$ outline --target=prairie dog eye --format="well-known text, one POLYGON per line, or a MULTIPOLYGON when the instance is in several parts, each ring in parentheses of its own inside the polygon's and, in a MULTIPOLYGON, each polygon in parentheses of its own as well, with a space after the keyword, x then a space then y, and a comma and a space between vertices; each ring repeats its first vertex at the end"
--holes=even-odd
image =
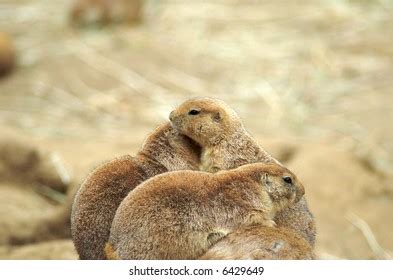
POLYGON ((199 111, 201 110, 194 109, 190 110, 188 114, 191 115, 197 115, 201 112, 199 111))
POLYGON ((292 180, 290 176, 284 176, 283 178, 284 182, 289 183, 287 184, 292 184, 292 180))
POLYGON ((212 118, 214 120, 212 121, 219 122, 220 122, 221 118, 221 116, 219 112, 218 112, 214 114, 212 118))

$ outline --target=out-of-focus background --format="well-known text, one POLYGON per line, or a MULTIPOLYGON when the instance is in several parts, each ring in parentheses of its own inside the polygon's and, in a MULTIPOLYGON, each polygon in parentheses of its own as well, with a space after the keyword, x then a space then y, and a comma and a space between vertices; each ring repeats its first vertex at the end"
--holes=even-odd
POLYGON ((306 186, 306 197, 316 218, 318 230, 317 249, 320 258, 387 259, 392 257, 393 245, 393 128, 393 3, 388 0, 316 0, 288 1, 216 0, 212 1, 52 0, 0 0, 0 153, 0 259, 76 259, 69 231, 69 214, 72 195, 88 172, 102 162, 124 154, 135 154, 148 133, 167 119, 169 113, 177 104, 192 96, 213 96, 223 99, 239 113, 248 129, 263 147, 293 170, 306 186))

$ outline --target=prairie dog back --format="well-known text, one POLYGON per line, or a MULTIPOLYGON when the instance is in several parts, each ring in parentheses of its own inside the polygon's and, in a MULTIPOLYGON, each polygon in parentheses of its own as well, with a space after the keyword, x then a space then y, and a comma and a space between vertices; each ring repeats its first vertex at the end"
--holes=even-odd
POLYGON ((194 171, 181 171, 165 173, 150 179, 139 186, 124 199, 117 211, 112 225, 109 243, 118 256, 122 259, 194 259, 200 256, 212 245, 225 235, 242 225, 260 224, 268 226, 274 226, 273 218, 276 211, 280 210, 285 204, 289 205, 300 199, 304 192, 303 185, 295 183, 291 187, 283 178, 289 175, 289 170, 276 165, 258 164, 244 166, 234 170, 220 172, 216 174, 194 171), (275 184, 279 182, 281 189, 286 190, 281 201, 273 200, 268 192, 267 183, 267 178, 275 184), (276 177, 280 179, 270 180, 276 177))

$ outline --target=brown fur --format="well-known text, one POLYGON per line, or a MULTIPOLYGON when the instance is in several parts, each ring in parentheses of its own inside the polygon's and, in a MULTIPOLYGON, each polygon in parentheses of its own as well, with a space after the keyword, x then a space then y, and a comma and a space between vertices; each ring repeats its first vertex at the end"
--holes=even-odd
POLYGON ((76 25, 96 23, 107 24, 118 21, 131 23, 135 23, 141 21, 143 0, 75 0, 71 8, 70 16, 72 24, 76 25), (93 17, 89 16, 93 14, 93 17))
POLYGON ((15 65, 15 50, 10 37, 6 34, 0 32, 0 77, 1 77, 11 72, 15 65))
POLYGON ((219 241, 208 250, 200 259, 205 260, 220 260, 249 259, 254 260, 271 259, 275 260, 302 259, 314 259, 313 249, 309 243, 297 233, 287 228, 278 227, 252 226, 241 228, 229 234, 224 238, 219 241))
MULTIPOLYGON (((187 101, 182 104, 170 114, 170 119, 174 127, 181 133, 189 137, 199 144, 202 148, 201 165, 200 169, 206 171, 213 172, 235 168, 244 164, 258 162, 264 162, 268 163, 273 162, 280 164, 256 143, 246 130, 236 112, 227 105, 223 101, 211 98, 195 98, 187 101), (196 110, 200 112, 196 115, 190 115, 191 110, 196 110)), ((315 242, 316 229, 313 216, 309 209, 305 197, 296 204, 278 214, 275 220, 279 226, 291 228, 303 236, 314 246, 315 242)))
POLYGON ((113 248, 111 244, 107 243, 106 243, 104 251, 105 251, 106 258, 109 260, 120 260, 119 256, 117 254, 113 248))
POLYGON ((76 249, 81 259, 105 259, 104 246, 109 237, 109 233, 113 218, 117 209, 124 197, 138 185, 149 178, 161 173, 173 170, 192 169, 197 169, 199 162, 199 157, 198 148, 190 140, 183 136, 177 134, 169 124, 165 124, 159 128, 147 138, 140 152, 135 157, 127 156, 113 160, 100 166, 90 174, 80 188, 76 195, 72 209, 71 220, 71 232, 76 249))
POLYGON ((276 212, 299 200, 305 192, 302 185, 292 173, 284 167, 274 164, 257 163, 243 166, 235 170, 223 171, 214 174, 198 171, 183 171, 171 172, 156 176, 143 183, 128 194, 119 207, 112 224, 109 242, 118 256, 122 259, 195 259, 202 255, 211 246, 228 233, 243 225, 261 224, 267 226, 274 226, 273 217, 276 212), (290 176, 293 180, 291 184, 284 182, 284 176, 290 176))

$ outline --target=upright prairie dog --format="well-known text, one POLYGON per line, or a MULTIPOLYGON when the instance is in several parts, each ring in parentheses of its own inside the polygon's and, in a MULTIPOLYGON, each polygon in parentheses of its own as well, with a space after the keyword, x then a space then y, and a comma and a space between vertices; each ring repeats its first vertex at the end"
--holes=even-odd
POLYGON ((74 25, 79 24, 88 24, 95 23, 110 24, 108 23, 119 21, 131 23, 135 23, 140 21, 142 16, 142 12, 143 0, 74 0, 71 9, 70 15, 71 21, 74 25))
MULTIPOLYGON (((170 117, 171 123, 176 130, 192 139, 201 146, 202 150, 201 159, 201 170, 211 172, 230 169, 249 163, 262 162, 268 163, 273 162, 280 164, 271 156, 259 146, 246 130, 236 112, 232 109, 224 102, 217 99, 204 97, 206 98, 196 98, 187 100, 170 113, 170 117)), ((314 219, 312 214, 309 210, 305 198, 302 198, 299 202, 292 206, 277 214, 275 221, 279 226, 291 228, 300 234, 314 247, 316 231, 314 219)))
POLYGON ((98 167, 88 176, 76 194, 72 208, 71 219, 71 232, 75 247, 81 259, 105 259, 104 250, 105 243, 108 241, 111 224, 116 211, 121 202, 128 193, 145 180, 158 174, 173 170, 182 170, 197 169, 199 164, 199 149, 189 138, 178 134, 168 123, 159 127, 148 137, 139 153, 135 157, 126 156, 113 160, 98 167))
POLYGON ((216 172, 220 170, 226 170, 238 167, 245 164, 258 162, 273 163, 281 164, 259 146, 244 127, 242 121, 234 110, 221 100, 210 98, 193 98, 183 103, 170 114, 169 118, 173 126, 181 133, 189 137, 199 144, 202 148, 201 161, 201 171, 216 172))
POLYGON ((315 258, 312 247, 305 239, 295 232, 288 228, 259 226, 243 227, 229 234, 215 244, 199 259, 206 260, 238 260, 245 259, 260 260, 264 259, 281 260, 297 259, 302 260, 309 260, 315 258))
POLYGON ((257 224, 268 226, 274 226, 273 220, 275 213, 299 200, 304 194, 304 187, 291 172, 285 168, 276 164, 269 164, 257 163, 243 166, 233 170, 222 171, 215 174, 198 171, 181 171, 165 173, 154 177, 146 181, 137 187, 123 200, 116 213, 111 229, 109 241, 105 249, 108 258, 123 259, 195 259, 201 256, 212 245, 227 234, 242 226, 257 224))

